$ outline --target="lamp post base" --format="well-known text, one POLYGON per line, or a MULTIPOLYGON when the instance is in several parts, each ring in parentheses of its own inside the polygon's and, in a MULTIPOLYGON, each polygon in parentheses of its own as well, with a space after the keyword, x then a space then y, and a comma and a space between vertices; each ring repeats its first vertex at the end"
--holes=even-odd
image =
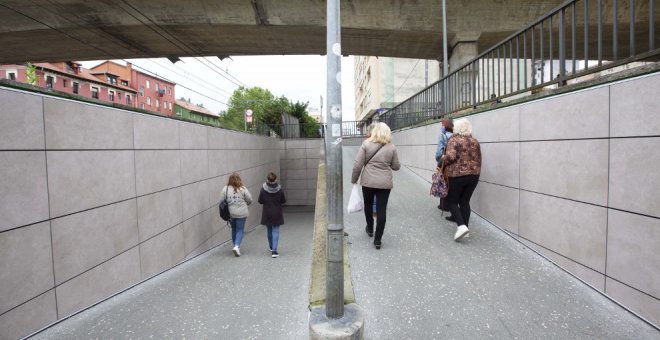
POLYGON ((342 340, 361 340, 364 336, 364 319, 362 310, 355 302, 344 306, 344 314, 342 318, 336 319, 327 319, 325 306, 318 307, 311 310, 309 319, 310 335, 310 339, 317 340, 341 339, 342 340))

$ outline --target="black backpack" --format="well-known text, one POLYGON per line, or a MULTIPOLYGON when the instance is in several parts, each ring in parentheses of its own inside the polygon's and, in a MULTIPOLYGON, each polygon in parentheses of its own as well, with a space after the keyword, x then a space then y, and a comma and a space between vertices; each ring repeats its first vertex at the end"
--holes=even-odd
MULTIPOLYGON (((225 199, 219 203, 219 213, 221 218, 225 221, 229 221, 231 218, 229 210, 229 205, 227 201, 227 190, 226 192, 225 199)), ((228 186, 227 189, 228 191, 228 186)))

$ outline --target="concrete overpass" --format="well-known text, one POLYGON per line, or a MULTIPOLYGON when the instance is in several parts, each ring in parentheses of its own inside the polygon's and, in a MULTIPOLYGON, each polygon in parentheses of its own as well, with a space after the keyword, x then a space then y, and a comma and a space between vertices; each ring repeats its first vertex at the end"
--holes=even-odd
MULTIPOLYGON (((287 54, 326 54, 326 2, 322 0, 228 0, 224 1, 132 0, 75 0, 31 1, 9 0, 0 2, 0 63, 97 59, 196 56, 268 55, 287 54)), ((442 59, 441 0, 344 0, 342 4, 342 52, 346 55, 365 55, 433 59, 442 59)), ((476 41, 481 52, 543 15, 560 4, 563 0, 542 0, 476 1, 447 1, 448 41, 476 41)), ((638 2, 636 11, 640 16, 648 12, 648 2, 638 2)))

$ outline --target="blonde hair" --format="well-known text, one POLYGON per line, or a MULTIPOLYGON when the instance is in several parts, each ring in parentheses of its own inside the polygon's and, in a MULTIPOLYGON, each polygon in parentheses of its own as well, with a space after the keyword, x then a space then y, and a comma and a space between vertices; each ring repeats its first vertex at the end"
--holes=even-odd
POLYGON ((467 136, 471 136, 472 134, 472 126, 470 122, 470 121, 465 118, 455 120, 454 123, 453 133, 458 135, 467 136))
POLYGON ((234 192, 236 192, 243 186, 242 181, 240 175, 236 172, 235 172, 231 174, 228 180, 228 186, 232 186, 234 188, 234 192))
POLYGON ((385 123, 381 122, 376 122, 378 123, 374 123, 373 129, 371 131, 371 137, 368 139, 373 142, 382 144, 386 144, 391 142, 391 131, 389 127, 385 123))

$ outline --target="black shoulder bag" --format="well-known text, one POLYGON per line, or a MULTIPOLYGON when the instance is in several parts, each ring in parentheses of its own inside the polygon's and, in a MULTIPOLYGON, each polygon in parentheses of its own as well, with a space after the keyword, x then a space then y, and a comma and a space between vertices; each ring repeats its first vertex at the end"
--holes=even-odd
POLYGON ((219 207, 219 213, 221 218, 225 221, 229 221, 231 218, 229 210, 229 205, 227 200, 228 192, 228 185, 225 196, 225 198, 220 202, 219 207))

